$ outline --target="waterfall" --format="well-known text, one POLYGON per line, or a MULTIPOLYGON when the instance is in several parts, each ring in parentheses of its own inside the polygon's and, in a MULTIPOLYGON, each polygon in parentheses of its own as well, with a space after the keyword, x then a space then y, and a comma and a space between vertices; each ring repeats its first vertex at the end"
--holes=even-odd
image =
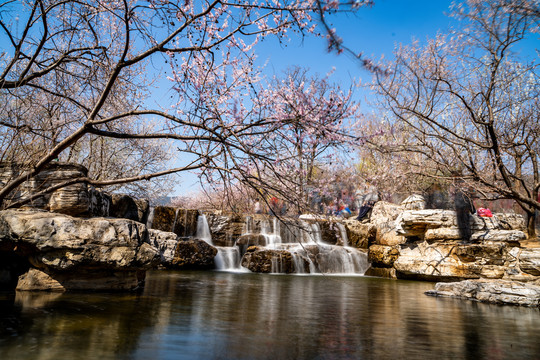
POLYGON ((272 228, 267 220, 263 220, 261 223, 261 229, 260 234, 264 236, 266 241, 266 247, 275 249, 278 245, 282 243, 280 232, 279 222, 277 218, 273 218, 273 224, 272 228))
POLYGON ((149 214, 147 220, 146 227, 151 230, 154 217, 154 206, 150 207, 149 214))
POLYGON ((344 247, 348 247, 348 238, 345 226, 344 225, 340 223, 336 223, 337 226, 340 232, 340 236, 344 247))
POLYGON ((247 271, 247 269, 241 267, 240 262, 240 252, 238 247, 223 247, 219 246, 215 248, 217 248, 218 252, 214 259, 215 264, 217 270, 226 271, 247 271))
POLYGON ((206 242, 211 245, 213 245, 210 231, 206 216, 204 214, 200 214, 198 217, 197 224, 197 229, 196 238, 200 239, 206 242))

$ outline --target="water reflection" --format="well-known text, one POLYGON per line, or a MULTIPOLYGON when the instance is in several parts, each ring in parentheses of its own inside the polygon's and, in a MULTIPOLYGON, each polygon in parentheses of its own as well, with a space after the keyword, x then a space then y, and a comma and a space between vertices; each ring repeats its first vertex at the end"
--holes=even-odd
POLYGON ((456 300, 432 298, 422 294, 433 284, 357 277, 352 278, 218 273, 214 272, 154 272, 149 274, 143 294, 0 294, 1 309, 0 316, 0 359, 118 358, 143 359, 332 359, 442 358, 507 359, 539 358, 540 312, 536 309, 496 306, 456 300))

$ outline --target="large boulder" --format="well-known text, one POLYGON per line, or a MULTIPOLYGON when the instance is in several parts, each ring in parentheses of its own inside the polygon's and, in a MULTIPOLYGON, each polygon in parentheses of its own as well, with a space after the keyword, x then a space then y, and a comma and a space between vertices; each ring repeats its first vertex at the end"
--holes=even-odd
MULTIPOLYGON (((5 210, 0 212, 0 250, 7 249, 28 261, 32 268, 38 269, 49 276, 58 280, 65 290, 86 288, 87 289, 104 288, 99 279, 114 274, 107 282, 111 289, 125 289, 126 283, 136 284, 145 277, 137 274, 155 266, 159 263, 159 254, 156 248, 148 244, 146 227, 140 223, 125 219, 98 218, 82 219, 60 214, 34 210, 5 210), (113 285, 114 278, 118 278, 118 286, 113 285), (133 280, 125 282, 124 275, 133 280), (80 278, 80 285, 72 286, 80 278), (92 273, 96 274, 93 281, 92 273)), ((29 276, 33 278, 44 278, 33 276, 29 276)))
POLYGON ((468 280, 450 283, 437 283, 434 290, 430 290, 426 292, 427 295, 434 296, 448 297, 472 300, 494 304, 515 305, 536 307, 540 306, 540 286, 534 284, 503 280, 483 280, 468 280))
MULTIPOLYGON (((43 169, 40 173, 24 182, 14 191, 9 194, 6 199, 7 204, 27 199, 32 196, 48 188, 69 180, 87 177, 88 171, 84 166, 70 163, 52 162, 43 169)), ((86 183, 76 183, 56 190, 38 197, 25 204, 24 207, 29 208, 36 208, 43 209, 74 216, 87 215, 90 213, 90 200, 88 190, 86 183)), ((26 165, 9 162, 0 162, 0 187, 10 181, 24 172, 29 165, 26 165)))
POLYGON ((502 278, 505 274, 508 249, 504 243, 494 244, 470 244, 448 243, 436 243, 420 242, 411 244, 401 245, 399 257, 394 262, 394 267, 399 278, 435 281, 451 281, 475 278, 502 278))
MULTIPOLYGON (((283 250, 266 249, 255 246, 250 246, 242 258, 241 265, 253 272, 262 273, 292 273, 296 271, 292 255, 289 251, 283 250)), ((308 263, 303 265, 308 267, 308 263)))
POLYGON ((176 250, 179 240, 177 234, 170 232, 166 232, 158 230, 152 229, 148 229, 148 238, 149 244, 156 248, 159 252, 161 265, 167 267, 171 267, 172 263, 176 250))
POLYGON ((392 267, 395 261, 399 255, 399 249, 395 246, 373 245, 369 248, 368 255, 368 259, 373 267, 382 268, 388 268, 392 267))
POLYGON ((348 220, 344 222, 347 230, 348 241, 349 245, 357 248, 366 249, 368 248, 370 244, 374 243, 376 238, 377 230, 376 226, 372 224, 367 224, 361 223, 356 220, 348 220))
POLYGON ((212 236, 212 242, 217 246, 234 246, 235 242, 244 232, 245 222, 242 217, 232 214, 226 214, 208 213, 207 218, 212 236))
POLYGON ((143 200, 135 199, 128 195, 122 194, 113 194, 111 197, 111 202, 109 212, 110 216, 120 218, 124 218, 129 219, 140 222, 146 224, 148 218, 149 210, 149 204, 148 200, 143 200))
POLYGON ((199 239, 190 239, 192 240, 180 241, 178 243, 172 261, 172 267, 175 268, 202 269, 211 268, 215 266, 214 259, 217 253, 217 249, 204 241, 199 239))
POLYGON ((540 248, 526 248, 522 249, 519 255, 519 266, 521 270, 525 273, 535 276, 540 276, 540 248))

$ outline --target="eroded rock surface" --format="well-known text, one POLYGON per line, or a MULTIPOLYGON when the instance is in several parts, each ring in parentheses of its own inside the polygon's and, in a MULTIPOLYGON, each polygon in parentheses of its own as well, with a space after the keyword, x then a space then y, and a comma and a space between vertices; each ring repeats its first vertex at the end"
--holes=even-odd
POLYGON ((176 268, 185 268, 194 269, 199 268, 201 269, 214 267, 214 259, 217 253, 217 249, 202 240, 196 239, 191 239, 193 240, 179 241, 177 244, 172 262, 172 266, 176 268))
POLYGON ((534 284, 503 280, 467 280, 463 281, 450 283, 437 283, 434 290, 427 291, 426 294, 432 296, 448 297, 472 300, 494 304, 515 305, 536 307, 540 306, 540 286, 534 284))
MULTIPOLYGON (((140 281, 144 279, 143 275, 137 274, 155 266, 159 263, 159 251, 148 243, 146 227, 142 224, 131 220, 123 219, 102 218, 82 219, 60 214, 36 210, 0 210, 0 249, 7 249, 22 258, 27 259, 30 265, 30 270, 37 269, 52 279, 56 279, 65 290, 86 288, 91 289, 126 289, 128 282, 130 288, 135 288, 140 281), (114 278, 118 279, 117 285, 114 285, 114 278)), ((40 278, 44 281, 47 277, 33 271, 23 278, 31 278, 34 289, 38 286, 40 278)), ((50 280, 43 283, 43 289, 50 289, 50 280)))

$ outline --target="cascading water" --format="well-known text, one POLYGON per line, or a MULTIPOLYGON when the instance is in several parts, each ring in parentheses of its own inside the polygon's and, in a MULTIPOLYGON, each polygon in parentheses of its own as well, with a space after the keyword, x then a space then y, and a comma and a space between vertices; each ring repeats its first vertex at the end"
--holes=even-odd
MULTIPOLYGON (((366 252, 353 247, 348 246, 347 230, 343 224, 336 223, 324 232, 332 231, 337 232, 336 237, 341 239, 340 245, 331 245, 323 241, 321 227, 318 222, 310 222, 299 220, 288 223, 281 223, 279 219, 273 218, 271 222, 267 219, 255 219, 249 216, 245 220, 242 236, 260 234, 263 238, 263 244, 259 242, 257 251, 262 250, 274 251, 268 259, 271 273, 277 273, 290 272, 291 266, 295 274, 312 274, 316 273, 331 274, 363 275, 369 267, 366 252), (287 261, 293 265, 286 266, 287 261)), ((241 261, 240 247, 236 246, 228 247, 215 246, 218 252, 214 260, 218 270, 231 271, 249 271, 240 265, 241 261)), ((212 244, 211 236, 206 216, 202 214, 198 217, 197 232, 197 238, 212 244)))
POLYGON ((198 215, 197 226, 196 238, 197 238, 206 242, 211 245, 213 245, 210 231, 206 216, 203 214, 198 215))
POLYGON ((240 253, 238 247, 228 247, 214 246, 212 240, 211 233, 206 216, 205 214, 200 214, 197 221, 197 229, 196 238, 200 239, 215 247, 218 251, 214 259, 217 270, 238 271, 243 269, 240 265, 240 253))

